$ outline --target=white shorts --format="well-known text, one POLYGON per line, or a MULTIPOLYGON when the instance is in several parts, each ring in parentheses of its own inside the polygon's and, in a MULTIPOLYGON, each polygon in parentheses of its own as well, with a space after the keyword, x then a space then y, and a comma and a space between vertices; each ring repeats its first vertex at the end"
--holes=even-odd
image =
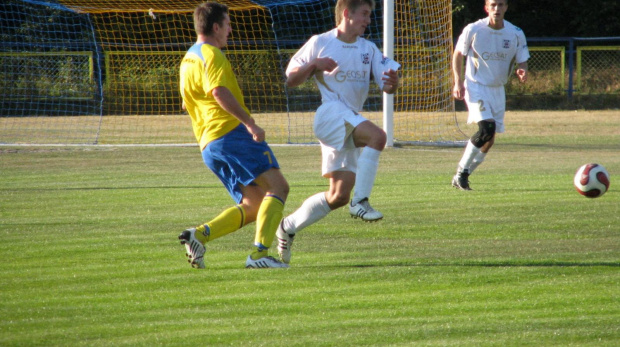
POLYGON ((335 101, 322 104, 318 109, 315 115, 313 128, 315 134, 320 141, 322 152, 322 175, 328 177, 331 172, 338 171, 350 171, 355 173, 357 168, 357 160, 361 152, 361 148, 355 147, 352 135, 354 129, 361 123, 368 120, 362 116, 349 108, 341 102, 335 101))
POLYGON ((495 87, 487 86, 472 82, 466 80, 465 99, 468 109, 468 118, 467 123, 477 123, 483 120, 494 120, 496 124, 496 133, 503 133, 505 129, 504 125, 505 107, 506 103, 505 94, 505 90, 503 86, 495 87))

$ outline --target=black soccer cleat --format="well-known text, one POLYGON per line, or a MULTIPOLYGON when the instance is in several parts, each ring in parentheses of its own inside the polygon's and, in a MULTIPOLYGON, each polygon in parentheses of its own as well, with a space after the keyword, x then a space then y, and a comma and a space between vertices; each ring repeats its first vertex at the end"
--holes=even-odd
POLYGON ((465 190, 472 190, 469 185, 469 179, 468 181, 469 173, 467 170, 462 170, 464 171, 459 172, 453 177, 452 182, 452 186, 458 189, 465 190))

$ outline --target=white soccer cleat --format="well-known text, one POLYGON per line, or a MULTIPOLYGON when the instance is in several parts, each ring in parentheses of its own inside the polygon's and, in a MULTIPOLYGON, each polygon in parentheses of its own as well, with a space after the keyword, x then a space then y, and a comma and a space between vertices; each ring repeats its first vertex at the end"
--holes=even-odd
POLYGON ((377 221, 383 218, 383 214, 381 212, 377 211, 371 207, 369 203, 368 198, 364 198, 354 205, 352 201, 349 207, 350 214, 354 218, 358 218, 358 217, 367 222, 377 221))
POLYGON ((183 231, 178 237, 181 244, 185 246, 186 250, 186 254, 188 261, 192 267, 200 269, 205 268, 204 257, 206 250, 205 246, 195 237, 196 229, 194 228, 190 228, 183 231))
POLYGON ((277 230, 276 235, 278 242, 277 250, 281 261, 286 264, 290 264, 291 254, 291 249, 294 239, 295 235, 286 233, 283 228, 281 222, 277 230))
POLYGON ((246 261, 246 268, 286 268, 290 267, 286 264, 281 262, 270 256, 268 256, 255 260, 251 258, 251 255, 249 255, 246 261))

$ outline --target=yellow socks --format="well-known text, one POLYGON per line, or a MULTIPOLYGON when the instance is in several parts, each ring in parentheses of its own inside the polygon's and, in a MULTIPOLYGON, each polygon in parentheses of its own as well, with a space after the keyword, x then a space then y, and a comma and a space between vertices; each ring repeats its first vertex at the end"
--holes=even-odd
POLYGON ((225 210, 212 220, 203 225, 196 227, 197 232, 195 237, 203 244, 233 232, 239 229, 245 225, 245 212, 240 205, 236 205, 225 210))
POLYGON ((281 199, 274 195, 266 195, 263 200, 257 214, 255 242, 256 250, 250 255, 254 260, 262 258, 268 255, 267 251, 273 242, 277 228, 283 216, 284 203, 281 199))
MULTIPOLYGON (((263 200, 257 213, 255 242, 256 250, 250 255, 254 260, 262 258, 268 255, 268 249, 274 241, 277 228, 283 216, 284 203, 281 199, 274 195, 266 195, 263 200)), ((195 228, 197 231, 195 235, 198 240, 204 244, 235 231, 239 229, 245 225, 245 212, 240 205, 236 205, 225 210, 212 220, 195 228)))
POLYGON ((265 257, 268 256, 268 250, 267 248, 263 248, 261 249, 258 245, 257 248, 254 252, 252 252, 250 256, 254 260, 260 259, 265 257))

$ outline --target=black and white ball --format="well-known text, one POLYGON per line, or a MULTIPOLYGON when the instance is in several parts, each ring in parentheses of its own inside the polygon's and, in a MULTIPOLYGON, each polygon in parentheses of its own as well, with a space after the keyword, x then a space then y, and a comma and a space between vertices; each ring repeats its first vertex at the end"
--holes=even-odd
POLYGON ((606 169, 601 165, 594 163, 590 163, 582 166, 576 172, 574 179, 574 186, 579 193, 589 198, 596 198, 602 196, 609 189, 610 183, 610 176, 606 169))

